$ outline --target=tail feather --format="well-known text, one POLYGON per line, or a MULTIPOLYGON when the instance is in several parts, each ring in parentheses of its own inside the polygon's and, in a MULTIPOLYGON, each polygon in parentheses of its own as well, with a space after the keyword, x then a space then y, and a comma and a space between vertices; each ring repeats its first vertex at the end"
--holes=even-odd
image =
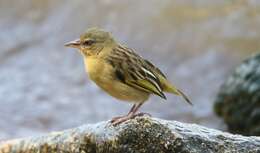
POLYGON ((181 96, 185 99, 185 101, 191 105, 193 105, 189 98, 180 90, 173 86, 170 86, 168 84, 165 90, 167 92, 175 94, 181 96))
POLYGON ((183 92, 178 89, 177 90, 179 94, 178 95, 182 96, 186 101, 188 103, 191 105, 193 105, 193 104, 190 100, 183 92))

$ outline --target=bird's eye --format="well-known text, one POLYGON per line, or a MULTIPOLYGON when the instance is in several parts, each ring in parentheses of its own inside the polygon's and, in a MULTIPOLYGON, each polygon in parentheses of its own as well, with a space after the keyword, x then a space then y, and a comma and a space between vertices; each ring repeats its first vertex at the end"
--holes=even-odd
POLYGON ((83 42, 83 45, 88 46, 92 45, 92 44, 96 42, 93 40, 87 40, 83 42))

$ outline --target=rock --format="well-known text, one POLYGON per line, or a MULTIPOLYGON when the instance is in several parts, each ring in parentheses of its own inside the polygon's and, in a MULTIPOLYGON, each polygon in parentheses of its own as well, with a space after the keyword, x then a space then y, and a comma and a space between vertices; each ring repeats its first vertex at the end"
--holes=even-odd
POLYGON ((224 119, 228 126, 229 131, 233 133, 239 133, 245 135, 255 135, 260 136, 260 54, 258 54, 244 61, 241 66, 236 69, 233 75, 229 77, 227 81, 223 84, 218 95, 216 99, 215 106, 215 112, 224 119))
POLYGON ((80 127, 60 132, 57 132, 44 136, 13 140, 0 143, 0 153, 23 153, 27 152, 34 153, 49 153, 53 152, 66 153, 70 152, 77 153, 81 152, 88 153, 96 152, 97 153, 143 153, 147 152, 150 153, 162 153, 166 152, 179 153, 189 153, 214 152, 223 153, 227 152, 242 153, 255 153, 260 152, 260 137, 247 137, 238 135, 234 135, 216 130, 207 128, 193 124, 189 124, 173 121, 169 121, 147 117, 137 117, 137 118, 130 120, 115 127, 110 124, 109 121, 105 122, 101 122, 96 124, 84 125, 80 127))

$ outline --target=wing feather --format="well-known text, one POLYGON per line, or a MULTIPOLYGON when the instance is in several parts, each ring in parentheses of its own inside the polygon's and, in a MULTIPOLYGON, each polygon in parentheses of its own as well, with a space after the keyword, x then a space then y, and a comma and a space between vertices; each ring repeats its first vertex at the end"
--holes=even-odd
POLYGON ((156 72, 158 71, 151 63, 147 63, 147 60, 145 60, 130 49, 122 46, 118 46, 113 50, 113 54, 110 54, 110 57, 107 59, 109 63, 111 63, 115 69, 115 73, 119 80, 120 80, 124 83, 132 87, 146 92, 155 94, 165 99, 166 99, 166 96, 164 95, 162 86, 159 78, 158 73, 162 73, 160 72, 156 72))

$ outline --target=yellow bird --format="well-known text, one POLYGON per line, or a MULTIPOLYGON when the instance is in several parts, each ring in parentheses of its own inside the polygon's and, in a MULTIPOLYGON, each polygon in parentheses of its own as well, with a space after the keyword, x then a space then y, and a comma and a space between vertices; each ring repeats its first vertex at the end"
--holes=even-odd
POLYGON ((110 33, 98 28, 91 28, 81 35, 79 39, 66 43, 65 46, 79 49, 84 59, 86 70, 91 80, 93 81, 101 88, 109 94, 117 99, 134 103, 128 114, 124 116, 116 117, 111 120, 112 124, 116 125, 134 117, 146 114, 144 113, 137 113, 137 111, 145 101, 147 101, 150 95, 154 94, 164 99, 167 99, 163 92, 171 93, 182 96, 189 104, 192 104, 186 95, 168 81, 165 75, 156 67, 152 63, 135 53, 133 49, 124 46, 117 42, 110 33))

